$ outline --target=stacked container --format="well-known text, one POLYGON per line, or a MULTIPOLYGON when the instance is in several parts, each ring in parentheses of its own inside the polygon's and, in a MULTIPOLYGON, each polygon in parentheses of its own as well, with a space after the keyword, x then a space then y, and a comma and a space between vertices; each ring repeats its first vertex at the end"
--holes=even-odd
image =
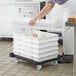
POLYGON ((50 33, 38 31, 37 30, 32 30, 29 34, 28 32, 20 33, 14 33, 13 39, 14 37, 13 46, 13 53, 16 55, 21 56, 25 58, 27 58, 33 60, 37 62, 41 62, 52 59, 57 58, 58 54, 58 35, 50 33))

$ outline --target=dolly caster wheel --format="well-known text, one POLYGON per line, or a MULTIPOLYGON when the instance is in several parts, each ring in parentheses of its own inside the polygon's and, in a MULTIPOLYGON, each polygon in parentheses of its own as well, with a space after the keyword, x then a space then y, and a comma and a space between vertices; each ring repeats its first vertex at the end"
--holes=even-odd
POLYGON ((58 63, 57 59, 55 62, 54 60, 54 65, 57 65, 58 63))
POLYGON ((38 65, 36 66, 39 71, 42 67, 41 65, 40 65, 38 65))
POLYGON ((19 59, 16 58, 15 61, 17 63, 19 63, 19 59))

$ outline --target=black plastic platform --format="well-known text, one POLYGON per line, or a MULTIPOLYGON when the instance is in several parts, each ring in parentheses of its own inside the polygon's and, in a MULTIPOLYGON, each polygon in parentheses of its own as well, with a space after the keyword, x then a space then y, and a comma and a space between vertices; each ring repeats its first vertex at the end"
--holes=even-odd
POLYGON ((60 59, 58 58, 50 59, 45 61, 39 62, 35 61, 31 59, 26 58, 18 55, 13 54, 15 53, 10 53, 9 56, 12 57, 19 59, 21 59, 25 61, 29 62, 35 65, 41 65, 45 63, 47 63, 53 61, 60 59))

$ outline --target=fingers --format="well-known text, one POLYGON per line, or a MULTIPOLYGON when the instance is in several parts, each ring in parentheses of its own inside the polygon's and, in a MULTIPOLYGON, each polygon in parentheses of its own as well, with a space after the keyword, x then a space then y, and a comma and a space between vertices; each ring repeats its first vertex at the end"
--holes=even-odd
POLYGON ((30 20, 29 25, 34 25, 35 24, 37 20, 34 18, 30 20))
POLYGON ((31 20, 29 23, 29 25, 34 25, 35 23, 35 22, 31 20))

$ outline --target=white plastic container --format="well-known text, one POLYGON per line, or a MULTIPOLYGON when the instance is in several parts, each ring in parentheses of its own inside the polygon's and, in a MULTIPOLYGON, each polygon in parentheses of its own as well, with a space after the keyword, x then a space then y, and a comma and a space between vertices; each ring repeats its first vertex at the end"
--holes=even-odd
POLYGON ((20 56, 31 59, 33 59, 33 60, 38 62, 47 60, 56 58, 58 55, 58 41, 57 43, 58 39, 58 35, 50 33, 38 31, 37 30, 33 30, 29 33, 24 32, 26 33, 14 33, 14 37, 12 38, 14 38, 13 45, 13 53, 20 56))

